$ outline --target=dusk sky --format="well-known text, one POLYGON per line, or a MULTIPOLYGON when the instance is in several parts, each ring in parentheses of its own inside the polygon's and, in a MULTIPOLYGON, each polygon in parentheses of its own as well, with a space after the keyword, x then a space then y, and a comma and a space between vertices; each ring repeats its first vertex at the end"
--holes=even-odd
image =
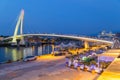
POLYGON ((91 35, 96 34, 103 30, 115 32, 120 32, 120 0, 0 0, 0 35, 12 35, 14 31, 14 29, 16 25, 17 19, 20 13, 21 9, 24 9, 25 13, 24 20, 24 28, 23 32, 26 33, 53 33, 72 34, 87 35, 91 35))

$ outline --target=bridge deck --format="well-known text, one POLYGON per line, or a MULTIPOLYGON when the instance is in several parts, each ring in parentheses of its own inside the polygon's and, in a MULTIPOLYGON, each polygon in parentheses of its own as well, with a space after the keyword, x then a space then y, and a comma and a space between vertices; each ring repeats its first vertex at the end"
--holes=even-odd
MULTIPOLYGON (((57 37, 68 38, 73 39, 82 40, 90 42, 100 42, 109 44, 113 44, 113 42, 112 41, 108 41, 95 38, 93 38, 82 36, 77 36, 69 35, 65 35, 51 34, 25 34, 21 35, 17 35, 16 38, 18 38, 28 36, 44 36, 57 37)), ((2 40, 5 40, 13 38, 13 36, 9 37, 8 37, 2 40)))

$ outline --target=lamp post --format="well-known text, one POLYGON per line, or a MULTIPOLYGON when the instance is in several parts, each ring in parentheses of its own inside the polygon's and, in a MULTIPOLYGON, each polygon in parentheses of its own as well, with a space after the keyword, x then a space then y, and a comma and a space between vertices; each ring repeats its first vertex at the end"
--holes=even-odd
POLYGON ((99 56, 98 57, 98 68, 100 68, 99 56))

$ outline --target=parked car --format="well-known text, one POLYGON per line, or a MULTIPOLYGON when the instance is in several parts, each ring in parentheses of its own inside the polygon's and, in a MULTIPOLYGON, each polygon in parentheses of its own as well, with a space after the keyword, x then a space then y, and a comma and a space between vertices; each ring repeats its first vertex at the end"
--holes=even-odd
POLYGON ((35 56, 28 56, 24 58, 23 61, 32 61, 37 59, 37 57, 35 56))

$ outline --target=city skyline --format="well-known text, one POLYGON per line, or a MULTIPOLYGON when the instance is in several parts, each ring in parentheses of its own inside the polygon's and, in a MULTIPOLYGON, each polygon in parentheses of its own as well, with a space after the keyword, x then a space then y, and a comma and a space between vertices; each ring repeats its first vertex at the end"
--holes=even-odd
POLYGON ((25 0, 18 1, 12 0, 14 1, 5 0, 1 0, 0 3, 0 14, 1 12, 0 19, 0 35, 12 35, 14 31, 16 25, 17 19, 22 8, 23 9, 25 10, 24 25, 24 30, 23 28, 24 33, 53 33, 70 34, 87 35, 91 35, 96 34, 103 30, 115 32, 119 32, 120 20, 120 9, 119 11, 120 5, 120 1, 106 0, 107 1, 101 0, 96 1, 94 0, 91 1, 87 0, 74 0, 76 1, 68 0, 70 1, 66 0, 50 0, 52 1, 47 0, 43 1, 44 0, 38 1, 40 0, 35 0, 23 1, 25 0))

